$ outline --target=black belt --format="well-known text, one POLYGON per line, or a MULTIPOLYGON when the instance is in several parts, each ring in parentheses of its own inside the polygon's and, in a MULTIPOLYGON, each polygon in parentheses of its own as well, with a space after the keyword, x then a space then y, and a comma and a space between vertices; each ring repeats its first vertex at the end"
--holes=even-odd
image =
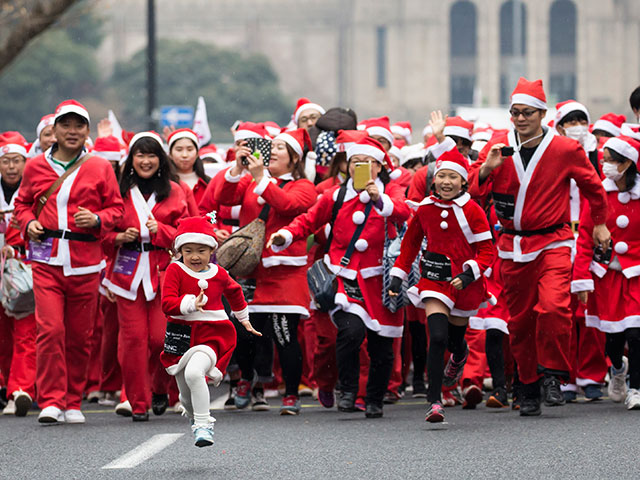
POLYGON ((224 225, 239 227, 239 219, 223 219, 222 222, 223 226, 224 225))
POLYGON ((527 237, 538 235, 542 235, 555 232, 568 224, 566 223, 561 223, 540 229, 532 230, 515 230, 503 228, 502 232, 506 234, 522 236, 527 237))
POLYGON ((155 250, 164 250, 164 248, 156 246, 149 242, 142 243, 138 242, 130 242, 122 244, 120 248, 131 251, 144 252, 155 250))
POLYGON ((98 240, 94 235, 84 233, 72 232, 68 230, 52 230, 44 228, 44 232, 41 236, 42 239, 53 238, 63 239, 76 241, 87 242, 94 242, 98 240))

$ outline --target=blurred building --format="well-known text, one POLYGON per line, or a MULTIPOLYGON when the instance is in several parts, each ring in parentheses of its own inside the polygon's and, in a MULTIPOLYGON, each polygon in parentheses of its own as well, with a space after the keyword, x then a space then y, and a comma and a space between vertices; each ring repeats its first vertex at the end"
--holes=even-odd
MULTIPOLYGON (((458 105, 497 106, 506 103, 519 75, 543 79, 550 104, 573 97, 587 105, 595 116, 611 111, 631 115, 627 100, 630 93, 640 82, 640 6, 638 0, 180 0, 156 0, 158 36, 179 39, 193 39, 244 52, 260 52, 266 55, 279 75, 283 91, 294 100, 299 96, 308 96, 327 107, 336 105, 351 106, 362 117, 388 113, 393 121, 408 119, 420 125, 425 123, 428 112, 435 108, 448 110, 458 105)), ((105 3, 107 38, 100 49, 103 67, 108 73, 115 62, 127 58, 146 44, 146 0, 118 0, 105 3)))

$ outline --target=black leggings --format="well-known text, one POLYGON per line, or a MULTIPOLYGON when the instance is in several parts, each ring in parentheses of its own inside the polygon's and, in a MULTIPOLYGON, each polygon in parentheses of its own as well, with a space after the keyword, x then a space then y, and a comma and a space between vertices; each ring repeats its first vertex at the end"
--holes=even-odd
POLYGON ((493 382, 493 389, 504 388, 506 383, 505 374, 504 358, 503 347, 504 333, 497 329, 487 329, 486 334, 485 347, 487 360, 493 382))
POLYGON ((429 331, 429 341, 427 367, 428 377, 427 401, 430 403, 441 401, 441 393, 444 374, 444 357, 445 349, 449 349, 455 360, 461 360, 466 350, 466 341, 463 339, 466 331, 466 326, 455 326, 448 322, 448 317, 442 313, 436 313, 428 316, 427 320, 429 331))
POLYGON ((624 353, 625 343, 628 343, 629 377, 629 388, 640 389, 640 328, 627 328, 624 332, 616 333, 606 333, 606 353, 609 357, 614 367, 619 370, 622 366, 622 357, 624 353))
POLYGON ((253 380, 255 369, 259 382, 268 382, 272 379, 273 343, 275 342, 285 383, 285 396, 293 395, 297 396, 302 372, 302 352, 297 337, 297 333, 300 314, 268 313, 250 313, 250 320, 254 328, 262 333, 263 337, 258 337, 245 331, 244 327, 238 328, 238 340, 235 355, 242 372, 242 378, 249 381, 253 380))
POLYGON ((394 357, 393 348, 393 338, 384 337, 371 330, 366 328, 361 318, 355 315, 339 310, 333 316, 333 320, 338 329, 336 344, 336 356, 339 380, 343 392, 357 393, 358 387, 360 366, 359 357, 360 349, 366 334, 367 338, 367 348, 370 359, 370 363, 365 403, 382 406, 383 400, 392 371, 394 357))
POLYGON ((415 387, 416 384, 424 384, 424 378, 427 356, 427 339, 425 327, 423 324, 418 321, 409 321, 408 323, 409 331, 411 335, 411 347, 413 363, 413 378, 412 383, 415 387))

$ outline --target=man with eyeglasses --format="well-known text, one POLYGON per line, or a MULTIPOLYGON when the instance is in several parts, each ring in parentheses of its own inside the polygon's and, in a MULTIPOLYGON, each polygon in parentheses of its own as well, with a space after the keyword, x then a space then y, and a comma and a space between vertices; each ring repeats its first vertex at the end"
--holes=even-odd
POLYGON ((319 118, 326 113, 324 107, 312 102, 308 99, 303 97, 298 100, 294 114, 294 122, 298 128, 304 128, 308 130, 315 125, 319 118))
POLYGON ((607 209, 606 197, 600 179, 578 143, 566 137, 560 136, 542 125, 546 110, 546 99, 541 80, 529 81, 521 77, 511 97, 510 112, 514 128, 505 135, 494 138, 485 146, 471 172, 469 180, 471 195, 479 197, 492 196, 496 212, 503 228, 497 246, 501 262, 501 272, 511 318, 509 325, 511 347, 524 388, 520 416, 536 416, 541 414, 540 382, 542 383, 545 406, 557 406, 565 404, 559 383, 569 381, 571 324, 570 296, 572 231, 569 225, 570 217, 569 199, 570 181, 572 177, 590 206, 595 226, 593 232, 594 244, 606 250, 610 243, 610 234, 605 224, 607 209))

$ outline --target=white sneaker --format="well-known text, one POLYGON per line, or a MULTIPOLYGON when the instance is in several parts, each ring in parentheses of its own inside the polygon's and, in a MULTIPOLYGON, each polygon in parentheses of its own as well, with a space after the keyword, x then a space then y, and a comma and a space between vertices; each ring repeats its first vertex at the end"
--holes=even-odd
POLYGON ((9 399, 5 407, 2 411, 3 416, 4 415, 15 415, 16 411, 16 407, 15 403, 13 399, 9 399))
POLYGON ((65 421, 70 424, 84 424, 86 421, 85 417, 79 409, 71 409, 64 412, 65 421))
POLYGON ((640 410, 640 391, 636 389, 629 389, 626 395, 625 404, 628 410, 640 410))
POLYGON ((132 415, 132 408, 129 401, 127 400, 125 401, 120 403, 116 406, 115 411, 116 414, 127 417, 131 417, 132 415))
POLYGON ((86 397, 87 402, 92 403, 97 403, 101 397, 101 392, 97 390, 96 390, 89 392, 86 397))
POLYGON ((628 370, 628 363, 627 358, 623 356, 622 360, 623 364, 623 368, 620 373, 614 374, 611 367, 609 371, 610 379, 607 389, 608 395, 613 402, 619 403, 625 400, 627 393, 626 377, 628 370))
POLYGON ((33 401, 29 394, 21 390, 13 392, 13 398, 15 402, 15 416, 22 417, 26 416, 33 403, 33 401))
POLYGON ((61 409, 54 406, 48 406, 43 409, 40 413, 38 417, 38 422, 44 424, 48 424, 52 425, 56 424, 60 424, 65 422, 65 416, 61 409))
POLYGON ((181 414, 186 410, 183 407, 182 403, 179 401, 175 403, 172 408, 173 413, 182 415, 181 414))
POLYGON ((119 396, 118 395, 117 397, 115 392, 104 392, 100 399, 99 398, 98 403, 100 406, 104 406, 115 407, 118 403, 119 396))

